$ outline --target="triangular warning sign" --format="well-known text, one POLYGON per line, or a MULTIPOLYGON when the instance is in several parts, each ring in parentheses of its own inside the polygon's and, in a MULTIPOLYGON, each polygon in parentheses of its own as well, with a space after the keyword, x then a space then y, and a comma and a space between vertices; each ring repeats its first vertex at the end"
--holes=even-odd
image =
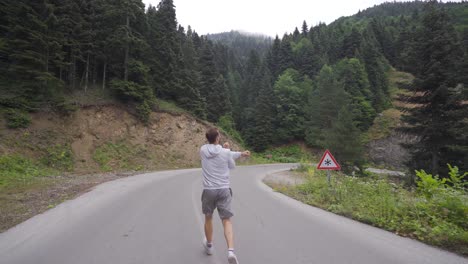
POLYGON ((340 170, 341 168, 340 166, 335 159, 328 149, 327 149, 321 159, 317 167, 317 169, 322 170, 340 170))

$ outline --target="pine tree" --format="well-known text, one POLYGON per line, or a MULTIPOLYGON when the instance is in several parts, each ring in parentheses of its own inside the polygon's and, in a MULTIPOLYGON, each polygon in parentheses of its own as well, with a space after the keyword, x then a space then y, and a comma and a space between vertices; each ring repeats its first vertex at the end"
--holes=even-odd
POLYGON ((348 96, 344 90, 343 85, 338 79, 330 66, 324 65, 316 79, 315 89, 308 93, 307 100, 305 127, 305 139, 308 144, 312 146, 321 146, 327 136, 324 131, 331 128, 338 115, 338 113, 342 107, 348 104, 348 96))
POLYGON ((178 95, 177 100, 181 106, 190 111, 202 119, 206 119, 206 104, 205 100, 200 93, 201 85, 201 76, 199 70, 197 53, 193 44, 191 27, 189 26, 187 31, 187 35, 181 37, 185 38, 182 42, 181 52, 179 56, 178 77, 177 75, 178 82, 178 86, 181 87, 181 94, 178 95))
POLYGON ((343 85, 344 90, 349 94, 351 106, 350 108, 353 113, 355 125, 361 129, 361 131, 366 131, 371 126, 376 115, 376 113, 371 104, 371 93, 366 71, 364 67, 358 59, 354 58, 350 59, 342 59, 335 67, 336 74, 343 85))
POLYGON ((299 31, 297 27, 296 27, 294 31, 293 32, 293 37, 292 39, 297 42, 297 40, 298 42, 301 36, 301 33, 299 31))
POLYGON ((156 102, 154 102, 154 92, 150 85, 150 67, 145 63, 143 54, 146 54, 148 45, 144 38, 145 34, 141 19, 144 15, 144 4, 139 0, 121 0, 116 3, 114 11, 118 22, 118 31, 110 37, 115 45, 116 50, 120 50, 124 57, 119 56, 117 62, 121 71, 110 83, 111 87, 121 99, 136 104, 137 115, 144 123, 148 123, 152 105, 156 102))
POLYGON ((317 54, 313 45, 309 38, 302 38, 299 43, 295 44, 293 48, 294 58, 294 69, 297 69, 302 75, 306 75, 310 77, 314 76, 319 72, 321 67, 323 63, 318 53, 317 54))
POLYGON ((175 100, 180 92, 176 85, 177 61, 180 46, 177 42, 177 23, 174 4, 172 0, 162 0, 159 4, 157 9, 148 10, 148 14, 150 45, 152 54, 151 73, 153 81, 152 83, 156 88, 157 95, 163 98, 175 100))
POLYGON ((458 43, 457 35, 446 13, 442 10, 436 9, 437 1, 429 1, 425 7, 423 16, 419 42, 418 55, 420 68, 417 72, 413 90, 415 95, 406 99, 416 107, 406 109, 407 113, 402 119, 409 125, 403 130, 417 137, 417 141, 407 145, 413 158, 408 163, 409 167, 415 169, 424 169, 442 177, 446 175, 446 163, 459 166, 462 171, 466 170, 467 142, 466 137, 456 133, 465 133, 467 125, 465 121, 461 120, 462 116, 466 117, 467 107, 463 102, 463 92, 464 86, 457 83, 457 77, 453 75, 457 72, 455 68, 462 56, 463 52, 458 43))
POLYGON ((302 25, 302 29, 301 33, 303 37, 307 37, 309 30, 308 26, 305 20, 304 20, 302 25))
POLYGON ((284 34, 279 51, 278 58, 278 66, 279 74, 280 74, 285 70, 293 67, 294 63, 290 37, 284 34))
POLYGON ((200 91, 201 95, 206 101, 207 115, 207 119, 212 122, 217 122, 220 117, 230 112, 232 107, 230 102, 229 95, 225 81, 223 76, 219 74, 215 64, 215 60, 211 42, 205 42, 199 62, 201 77, 201 86, 200 91))
POLYGON ((343 106, 334 121, 332 127, 325 130, 324 133, 327 137, 323 137, 323 141, 319 142, 322 148, 329 149, 340 164, 345 172, 352 172, 354 166, 358 166, 362 172, 363 158, 363 146, 361 138, 361 132, 354 124, 353 119, 354 119, 351 107, 343 106))
POLYGON ((65 53, 63 57, 63 61, 58 64, 65 67, 59 69, 60 73, 61 79, 65 80, 69 87, 75 90, 79 84, 80 78, 78 71, 79 63, 84 60, 81 45, 81 37, 83 26, 83 15, 79 6, 79 2, 70 0, 65 0, 63 1, 55 1, 55 5, 57 6, 57 15, 59 28, 58 29, 59 33, 62 37, 61 40, 61 44, 65 53))
POLYGON ((259 94, 256 100, 254 112, 254 120, 255 124, 253 128, 253 135, 247 137, 249 145, 253 147, 255 151, 259 151, 260 152, 265 150, 273 143, 274 137, 274 121, 276 117, 276 113, 274 108, 274 104, 273 91, 271 84, 271 80, 269 80, 271 77, 265 65, 263 65, 262 68, 263 77, 262 86, 259 90, 259 94))
POLYGON ((370 85, 370 89, 372 93, 372 105, 376 112, 380 112, 384 110, 389 104, 388 100, 388 96, 389 88, 388 79, 386 73, 386 64, 381 54, 378 50, 377 43, 371 29, 367 29, 366 36, 363 42, 361 49, 361 59, 364 63, 370 85))
POLYGON ((2 90, 6 91, 0 99, 0 103, 11 107, 29 109, 33 106, 46 101, 51 88, 60 84, 56 77, 50 72, 51 56, 58 47, 55 45, 54 36, 48 27, 54 24, 55 17, 53 13, 53 7, 46 2, 26 1, 2 2, 2 8, 5 15, 4 19, 9 27, 3 26, 5 34, 2 34, 2 47, 0 55, 2 59, 4 68, 2 70, 4 83, 0 83, 2 90))
POLYGON ((357 27, 353 27, 351 33, 348 35, 344 37, 342 51, 342 57, 352 58, 356 56, 359 51, 359 49, 361 46, 362 38, 361 33, 355 28, 357 27))
POLYGON ((255 50, 252 50, 248 59, 246 67, 246 72, 244 78, 244 82, 240 88, 239 101, 239 105, 242 112, 241 113, 238 120, 236 122, 241 132, 245 138, 247 142, 249 141, 248 136, 253 134, 253 129, 255 121, 254 110, 256 98, 258 97, 259 88, 263 86, 263 74, 261 68, 262 63, 258 54, 255 50))
POLYGON ((278 36, 277 34, 274 40, 272 47, 268 55, 267 59, 269 70, 270 71, 273 78, 274 80, 278 77, 281 72, 280 61, 280 57, 281 41, 278 36))
POLYGON ((277 142, 288 142, 293 140, 302 138, 304 133, 304 110, 306 94, 311 88, 306 86, 311 86, 311 81, 307 78, 303 79, 299 72, 293 69, 287 69, 278 79, 275 83, 274 88, 276 120, 275 121, 275 131, 276 129, 275 137, 277 142))

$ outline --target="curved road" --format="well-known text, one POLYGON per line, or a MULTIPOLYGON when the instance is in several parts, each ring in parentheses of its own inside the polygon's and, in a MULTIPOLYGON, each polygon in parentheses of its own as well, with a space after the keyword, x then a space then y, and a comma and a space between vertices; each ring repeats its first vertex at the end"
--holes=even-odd
MULTIPOLYGON (((160 264, 222 264, 227 262, 225 245, 219 218, 215 220, 214 255, 208 256, 203 253, 202 246, 201 181, 200 169, 191 169, 150 173, 118 180, 103 184, 74 200, 68 201, 5 232, 0 235, 0 264, 106 264, 141 264, 145 263, 160 264)), ((267 173, 287 169, 292 165, 262 165, 236 168, 232 173, 234 224, 236 251, 241 264, 333 264, 354 263, 358 264, 433 263, 437 264, 468 263, 467 259, 336 215, 306 205, 274 192, 262 183, 261 178, 267 173)))

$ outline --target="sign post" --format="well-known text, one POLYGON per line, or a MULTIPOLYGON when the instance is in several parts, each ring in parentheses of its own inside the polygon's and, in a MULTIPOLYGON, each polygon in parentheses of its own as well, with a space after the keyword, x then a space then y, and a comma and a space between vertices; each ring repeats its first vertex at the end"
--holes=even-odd
POLYGON ((323 155, 317 167, 318 170, 327 170, 327 180, 329 185, 331 185, 331 179, 330 170, 340 170, 341 168, 340 166, 328 149, 327 149, 323 155))

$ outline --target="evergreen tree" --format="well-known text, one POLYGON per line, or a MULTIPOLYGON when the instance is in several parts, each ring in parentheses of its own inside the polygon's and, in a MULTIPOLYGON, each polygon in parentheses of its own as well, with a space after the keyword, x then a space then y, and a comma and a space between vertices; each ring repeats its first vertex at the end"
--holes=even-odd
POLYGON ((274 86, 276 120, 275 125, 276 131, 275 136, 277 142, 288 142, 293 140, 302 138, 304 131, 304 109, 306 94, 311 88, 311 82, 307 77, 305 80, 301 80, 300 73, 293 69, 287 69, 277 80, 274 86))
POLYGON ((420 34, 421 38, 419 43, 418 54, 420 68, 417 72, 413 90, 415 95, 406 99, 416 107, 406 109, 407 113, 402 119, 409 125, 403 130, 417 137, 417 141, 407 146, 413 158, 408 163, 410 168, 428 170, 434 175, 447 175, 446 163, 459 166, 462 171, 466 170, 467 141, 465 136, 460 136, 460 132, 464 135, 468 125, 460 119, 467 114, 467 106, 463 102, 463 85, 458 86, 457 79, 454 73, 458 73, 455 68, 463 53, 458 43, 457 36, 446 13, 436 7, 438 1, 429 1, 426 5, 422 20, 422 26, 420 34))
POLYGON ((325 131, 332 128, 333 124, 336 119, 341 108, 347 104, 348 100, 348 96, 344 90, 343 85, 338 79, 330 66, 324 65, 316 79, 315 89, 308 93, 307 99, 308 101, 306 110, 305 131, 305 139, 308 144, 312 146, 322 146, 322 142, 326 140, 327 135, 325 131))
POLYGON ((364 62, 370 85, 370 89, 372 93, 372 105, 377 112, 380 112, 385 109, 388 105, 388 92, 389 88, 388 79, 386 73, 386 65, 385 61, 382 56, 379 52, 377 47, 377 43, 371 29, 368 29, 366 35, 367 36, 361 47, 361 53, 362 61, 364 62))
POLYGON ((61 84, 57 78, 50 72, 51 56, 58 47, 55 43, 53 34, 47 28, 55 23, 55 16, 53 13, 53 9, 47 2, 25 1, 9 2, 2 2, 2 12, 6 16, 2 19, 7 22, 7 25, 2 25, 2 47, 0 55, 2 59, 2 77, 1 88, 4 92, 0 99, 0 103, 7 106, 18 108, 28 109, 48 99, 44 96, 50 95, 50 89, 61 84))
POLYGON ((254 111, 256 99, 258 97, 259 89, 264 85, 263 80, 262 63, 258 54, 255 50, 252 50, 249 57, 246 67, 246 72, 244 78, 244 83, 240 89, 239 100, 239 105, 241 110, 241 114, 236 122, 242 134, 245 138, 246 142, 250 142, 249 141, 248 137, 254 133, 253 129, 255 122, 255 115, 254 111))
POLYGON ((352 58, 357 56, 358 55, 359 49, 361 46, 362 38, 361 33, 355 28, 357 27, 353 27, 353 28, 350 35, 345 36, 344 41, 343 39, 342 57, 352 58))
POLYGON ((361 131, 366 131, 371 126, 376 115, 376 113, 371 104, 371 92, 369 87, 369 83, 366 72, 364 67, 358 59, 354 58, 350 59, 342 59, 335 67, 336 74, 343 85, 344 90, 349 94, 351 101, 351 106, 350 108, 353 113, 355 125, 361 129, 361 131))
POLYGON ((311 41, 307 38, 302 38, 298 43, 293 45, 294 63, 294 68, 298 70, 302 75, 306 75, 310 77, 315 76, 319 72, 321 67, 323 66, 323 62, 322 62, 320 57, 315 51, 315 49, 311 41))
POLYGON ((300 38, 301 37, 301 33, 299 31, 297 27, 296 27, 293 33, 293 40, 297 42, 300 38))
POLYGON ((302 25, 302 29, 301 33, 303 37, 307 37, 309 30, 308 26, 305 20, 304 20, 302 25))
POLYGON ((151 66, 152 64, 152 69, 151 73, 156 92, 160 97, 172 100, 176 100, 179 94, 183 94, 176 82, 178 53, 180 52, 178 40, 177 24, 175 8, 172 0, 163 0, 158 4, 157 11, 154 7, 152 11, 148 11, 148 18, 150 34, 151 39, 150 44, 153 56, 151 66))
POLYGON ((179 81, 178 85, 181 89, 182 93, 178 96, 177 100, 181 106, 187 109, 202 119, 206 119, 206 103, 200 92, 201 86, 201 75, 199 71, 198 56, 193 43, 192 36, 193 33, 189 25, 187 32, 187 36, 180 36, 186 39, 181 42, 182 47, 179 56, 179 70, 178 72, 179 76, 177 77, 179 81))
POLYGON ((281 72, 280 61, 280 57, 281 41, 278 36, 277 34, 274 40, 272 47, 268 55, 267 59, 269 70, 270 71, 273 78, 276 79, 279 75, 281 72))
POLYGON ((256 100, 254 112, 254 119, 255 125, 253 129, 254 135, 248 137, 249 141, 249 145, 253 147, 255 151, 259 151, 260 152, 265 150, 273 143, 274 137, 274 121, 276 117, 276 113, 274 107, 274 103, 273 90, 271 85, 270 74, 264 65, 262 67, 263 77, 262 86, 259 90, 259 94, 256 100))
POLYGON ((284 35, 282 40, 281 43, 278 56, 278 67, 279 73, 281 73, 285 70, 294 66, 293 54, 290 37, 286 35, 284 35))
POLYGON ((390 26, 385 24, 385 22, 381 19, 377 19, 375 18, 371 20, 370 25, 377 41, 379 44, 381 52, 390 63, 394 64, 396 60, 395 52, 394 47, 396 42, 395 38, 390 31, 390 26))
POLYGON ((329 149, 340 164, 345 172, 352 172, 354 166, 358 166, 362 173, 363 170, 362 166, 363 164, 363 147, 360 130, 354 125, 352 111, 351 107, 343 106, 339 112, 336 119, 333 123, 332 127, 324 131, 325 136, 320 144, 324 149, 329 149))
POLYGON ((211 43, 207 42, 204 46, 200 60, 201 82, 201 87, 200 92, 202 97, 206 100, 207 114, 207 118, 209 121, 216 122, 222 116, 231 112, 232 107, 224 77, 220 75, 216 67, 213 53, 211 43))

